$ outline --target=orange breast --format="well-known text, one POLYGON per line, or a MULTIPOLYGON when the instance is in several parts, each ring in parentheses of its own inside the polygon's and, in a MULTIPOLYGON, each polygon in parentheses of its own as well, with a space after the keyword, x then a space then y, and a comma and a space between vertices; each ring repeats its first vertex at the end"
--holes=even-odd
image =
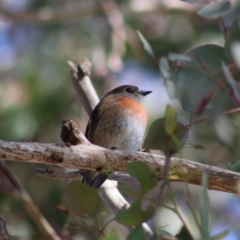
POLYGON ((124 108, 128 110, 128 112, 129 112, 137 117, 138 115, 140 121, 140 118, 142 122, 146 124, 147 122, 147 115, 145 110, 141 103, 136 100, 130 98, 124 97, 119 97, 117 100, 118 103, 124 108))

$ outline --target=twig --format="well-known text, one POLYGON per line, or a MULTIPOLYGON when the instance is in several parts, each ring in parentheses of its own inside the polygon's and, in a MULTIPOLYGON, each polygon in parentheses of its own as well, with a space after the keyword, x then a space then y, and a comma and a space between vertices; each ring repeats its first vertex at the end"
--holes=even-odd
POLYGON ((52 227, 41 213, 31 198, 15 176, 7 165, 7 164, 2 161, 0 161, 0 169, 5 176, 12 184, 12 188, 10 193, 20 200, 25 208, 26 210, 32 218, 42 231, 46 238, 52 240, 59 240, 61 239, 52 227))

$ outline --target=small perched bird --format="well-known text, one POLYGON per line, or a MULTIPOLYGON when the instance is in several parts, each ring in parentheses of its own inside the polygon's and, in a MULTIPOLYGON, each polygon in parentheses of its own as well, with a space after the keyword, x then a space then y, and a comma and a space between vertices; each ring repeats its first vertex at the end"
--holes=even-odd
MULTIPOLYGON (((90 117, 85 134, 88 140, 92 143, 103 147, 128 151, 136 151, 143 137, 147 123, 147 115, 145 110, 142 105, 143 97, 151 93, 153 91, 140 91, 137 86, 125 85, 116 88, 109 92, 102 98, 93 111, 90 117)), ((107 178, 109 175, 101 173, 87 170, 83 179, 83 182, 95 188, 99 188, 107 178)))

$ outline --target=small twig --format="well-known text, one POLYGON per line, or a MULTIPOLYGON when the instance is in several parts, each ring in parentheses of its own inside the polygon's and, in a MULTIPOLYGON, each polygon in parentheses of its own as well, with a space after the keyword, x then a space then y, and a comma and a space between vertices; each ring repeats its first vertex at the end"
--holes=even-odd
POLYGON ((185 226, 188 231, 188 232, 192 238, 193 240, 194 238, 188 226, 188 225, 184 219, 179 209, 177 201, 173 193, 173 191, 170 183, 168 183, 168 185, 170 196, 172 200, 174 206, 174 210, 173 210, 177 215, 181 221, 184 226, 185 226))
POLYGON ((222 27, 224 38, 226 39, 228 33, 228 29, 225 24, 222 17, 219 18, 219 19, 221 27, 222 27))
POLYGON ((57 170, 51 170, 44 168, 37 168, 36 167, 35 172, 38 176, 54 178, 56 179, 69 180, 81 179, 83 178, 83 174, 80 170, 78 171, 65 172, 57 170))
POLYGON ((0 239, 4 239, 7 240, 7 239, 11 240, 12 238, 12 237, 8 232, 6 224, 6 222, 0 215, 0 239))
POLYGON ((61 239, 52 227, 41 213, 31 198, 15 176, 7 165, 2 161, 0 161, 0 168, 2 172, 5 176, 12 184, 13 188, 12 188, 10 193, 21 201, 26 210, 32 218, 42 231, 46 238, 52 240, 61 240, 61 239))
POLYGON ((83 106, 88 115, 91 115, 92 111, 99 101, 99 99, 94 89, 90 79, 89 76, 90 76, 91 64, 87 59, 85 59, 79 64, 81 65, 76 65, 72 62, 68 60, 68 64, 70 68, 72 83, 76 92, 77 92, 77 97, 79 98, 81 106, 83 106))
POLYGON ((188 184, 185 184, 186 188, 186 199, 185 201, 191 213, 198 228, 202 235, 203 235, 202 229, 199 222, 197 217, 194 211, 194 208, 193 210, 190 200, 191 202, 191 195, 189 189, 188 184))

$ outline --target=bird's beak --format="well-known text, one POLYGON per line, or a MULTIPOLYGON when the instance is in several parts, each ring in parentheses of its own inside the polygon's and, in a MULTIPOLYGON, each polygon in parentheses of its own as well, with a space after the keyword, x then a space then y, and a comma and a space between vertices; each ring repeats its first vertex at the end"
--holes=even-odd
POLYGON ((140 94, 144 96, 148 95, 149 94, 153 92, 151 91, 140 91, 140 94))

